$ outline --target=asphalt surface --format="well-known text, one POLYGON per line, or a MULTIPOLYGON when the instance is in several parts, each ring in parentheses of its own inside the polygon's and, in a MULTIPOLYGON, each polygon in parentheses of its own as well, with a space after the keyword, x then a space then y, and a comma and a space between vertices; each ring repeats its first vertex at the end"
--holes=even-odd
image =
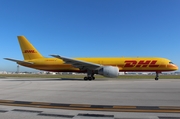
POLYGON ((100 79, 93 81, 84 81, 80 79, 35 79, 27 78, 29 79, 7 78, 0 78, 0 116, 3 116, 4 119, 12 117, 14 118, 22 118, 27 117, 40 119, 43 118, 59 118, 86 119, 93 118, 102 119, 100 118, 112 119, 116 118, 117 119, 136 119, 134 118, 143 119, 165 119, 169 118, 174 119, 180 119, 180 79, 161 79, 157 81, 149 79, 125 79, 118 79, 108 80, 100 79))

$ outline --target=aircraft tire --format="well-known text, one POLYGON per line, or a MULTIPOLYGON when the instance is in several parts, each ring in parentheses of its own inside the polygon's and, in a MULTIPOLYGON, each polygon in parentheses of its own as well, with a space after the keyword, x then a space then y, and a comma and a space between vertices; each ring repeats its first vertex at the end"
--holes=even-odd
POLYGON ((93 78, 92 77, 88 77, 88 79, 90 82, 93 78))
POLYGON ((155 79, 156 80, 158 80, 157 76, 155 79))
POLYGON ((84 80, 87 81, 88 79, 88 77, 84 77, 84 80))

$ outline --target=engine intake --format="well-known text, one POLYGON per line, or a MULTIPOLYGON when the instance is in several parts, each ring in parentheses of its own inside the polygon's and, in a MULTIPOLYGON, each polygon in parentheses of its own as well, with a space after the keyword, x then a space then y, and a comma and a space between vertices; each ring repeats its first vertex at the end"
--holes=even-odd
POLYGON ((98 70, 98 74, 102 75, 106 77, 113 78, 118 76, 119 72, 119 68, 118 67, 110 66, 103 66, 102 68, 98 70))

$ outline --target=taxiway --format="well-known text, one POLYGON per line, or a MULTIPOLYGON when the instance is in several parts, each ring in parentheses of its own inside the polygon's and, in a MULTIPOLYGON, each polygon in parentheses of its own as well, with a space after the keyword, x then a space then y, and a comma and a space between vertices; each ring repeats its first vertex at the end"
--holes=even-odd
POLYGON ((107 119, 116 118, 120 119, 123 118, 148 118, 153 118, 161 119, 164 117, 173 117, 180 118, 180 79, 160 79, 159 81, 155 81, 150 79, 125 79, 100 79, 93 81, 84 81, 80 79, 52 79, 30 78, 26 79, 10 78, 0 78, 0 104, 1 106, 0 111, 2 111, 5 119, 7 114, 10 115, 15 113, 16 114, 24 112, 27 114, 27 112, 33 113, 33 109, 36 110, 34 113, 38 113, 34 116, 40 115, 37 117, 39 118, 44 115, 46 116, 49 115, 52 119, 54 114, 57 118, 58 114, 61 118, 84 119, 93 118, 103 118, 104 115, 107 119))

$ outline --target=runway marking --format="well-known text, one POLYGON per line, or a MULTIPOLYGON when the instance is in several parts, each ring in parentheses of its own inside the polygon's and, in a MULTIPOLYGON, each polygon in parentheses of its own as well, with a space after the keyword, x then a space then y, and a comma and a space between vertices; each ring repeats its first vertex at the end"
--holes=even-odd
POLYGON ((75 116, 73 115, 67 115, 55 114, 42 113, 39 113, 38 116, 46 116, 55 117, 59 117, 72 118, 75 116))
POLYGON ((98 105, 80 104, 71 104, 57 103, 39 102, 20 101, 11 100, 0 100, 0 105, 13 106, 27 107, 42 108, 58 109, 75 110, 93 111, 103 111, 120 112, 141 112, 158 113, 180 113, 180 106, 135 106, 113 105, 98 105))
POLYGON ((114 115, 110 115, 98 114, 81 114, 81 113, 76 116, 79 116, 92 117, 107 117, 114 118, 114 115))
POLYGON ((172 109, 180 109, 180 107, 172 106, 159 106, 160 109, 167 109, 165 108, 172 109))
POLYGON ((14 109, 11 111, 23 112, 36 113, 42 113, 43 111, 32 110, 28 110, 18 109, 14 109))
POLYGON ((113 106, 114 109, 136 109, 136 106, 113 106))
POLYGON ((83 104, 70 104, 70 107, 91 107, 91 105, 83 104))
POLYGON ((0 100, 0 103, 6 103, 15 102, 13 100, 0 100))
POLYGON ((48 103, 38 102, 33 102, 30 104, 35 105, 50 105, 52 103, 48 103))

